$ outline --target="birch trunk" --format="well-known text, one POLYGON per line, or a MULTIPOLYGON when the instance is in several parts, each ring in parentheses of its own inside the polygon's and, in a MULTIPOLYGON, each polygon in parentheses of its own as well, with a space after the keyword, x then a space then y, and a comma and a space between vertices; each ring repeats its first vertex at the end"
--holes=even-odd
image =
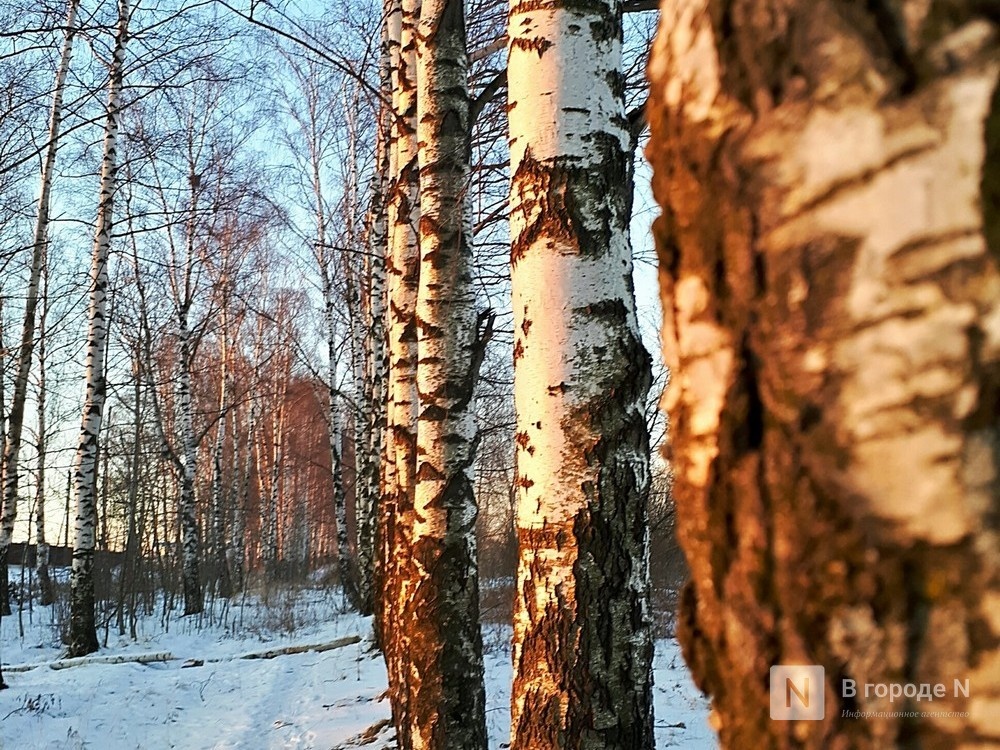
POLYGON ((419 274, 419 250, 416 230, 419 217, 419 190, 417 161, 415 71, 416 24, 419 16, 419 0, 402 0, 400 6, 391 8, 387 21, 390 25, 390 52, 393 57, 393 126, 390 146, 392 150, 388 215, 390 237, 387 261, 387 278, 389 305, 389 354, 388 459, 392 464, 385 490, 382 518, 385 525, 386 604, 384 645, 394 723, 400 748, 411 747, 410 692, 412 688, 409 661, 411 654, 408 633, 403 620, 406 604, 413 594, 410 565, 416 468, 416 437, 418 398, 416 387, 417 350, 415 309, 419 274))
MULTIPOLYGON (((355 545, 350 558, 354 603, 360 613, 372 614, 371 593, 372 555, 375 497, 365 479, 371 475, 369 464, 372 459, 368 448, 371 423, 368 412, 376 406, 369 398, 372 393, 370 385, 371 342, 366 339, 368 328, 365 324, 365 315, 371 313, 370 300, 366 298, 367 273, 371 264, 367 261, 360 263, 354 253, 342 252, 350 341, 350 349, 356 409, 353 414, 355 545)), ((351 101, 343 101, 347 116, 348 160, 349 168, 345 190, 344 211, 345 234, 349 248, 357 247, 368 240, 358 235, 355 217, 359 208, 357 180, 359 170, 357 159, 358 130, 356 113, 362 89, 355 85, 351 101)), ((376 165, 381 169, 382 138, 379 133, 376 146, 376 165)), ((380 76, 382 62, 388 62, 384 55, 380 62, 380 76)))
MULTIPOLYGON (((337 332, 334 314, 335 299, 333 287, 328 268, 324 265, 320 270, 323 279, 324 313, 326 327, 328 358, 327 383, 328 399, 328 437, 331 460, 331 490, 336 526, 338 573, 345 596, 351 607, 360 612, 361 606, 358 589, 356 569, 348 531, 346 496, 343 484, 343 464, 341 454, 342 431, 340 410, 338 406, 339 393, 337 385, 337 332)), ((325 247, 324 221, 321 207, 318 222, 320 226, 319 235, 321 247, 325 247)), ((326 261, 326 250, 322 250, 321 265, 326 261)), ((316 175, 318 192, 318 169, 316 175)), ((317 201, 321 200, 317 191, 317 201)))
MULTIPOLYGON (((340 411, 337 405, 337 390, 334 386, 329 389, 330 406, 328 418, 330 422, 329 433, 329 441, 331 456, 331 483, 334 502, 337 542, 338 572, 346 599, 355 610, 360 610, 360 606, 356 574, 348 531, 348 521, 345 494, 343 484, 343 464, 341 456, 341 447, 342 435, 340 411)), ((335 377, 335 372, 330 372, 330 378, 335 377)))
MULTIPOLYGON (((0 285, 0 440, 6 445, 6 426, 7 422, 6 395, 6 363, 7 351, 4 340, 3 312, 4 302, 4 297, 2 285, 0 285)), ((0 552, 0 618, 10 614, 9 574, 7 556, 8 547, 0 552)), ((6 688, 0 675, 0 689, 6 688)), ((3 466, 0 464, 0 479, 2 479, 3 466)), ((2 506, 2 495, 0 495, 0 506, 2 506)), ((0 507, 0 515, 2 515, 2 507, 0 507)), ((0 454, 0 461, 2 461, 2 454, 0 454)), ((0 491, 2 491, 2 484, 0 484, 0 491)))
MULTIPOLYGON (((358 533, 358 556, 360 596, 365 612, 376 613, 378 608, 377 598, 381 588, 376 569, 376 558, 378 546, 377 520, 379 516, 380 479, 382 467, 382 454, 386 425, 386 386, 387 352, 385 337, 385 252, 387 232, 383 199, 385 187, 385 176, 378 176, 371 207, 368 242, 369 316, 366 345, 365 412, 363 416, 367 423, 364 434, 366 441, 356 449, 368 452, 359 480, 359 495, 364 494, 364 511, 361 515, 358 533)), ((387 168, 387 161, 380 158, 379 165, 387 168)))
MULTIPOLYGON (((247 415, 247 439, 243 444, 247 449, 244 457, 240 484, 238 490, 239 496, 235 506, 236 516, 233 520, 233 577, 242 592, 246 589, 248 570, 253 570, 253 560, 246 538, 247 513, 250 507, 250 485, 254 472, 254 447, 257 443, 257 400, 251 396, 250 401, 250 409, 247 415)), ((237 434, 234 428, 233 435, 237 434)))
MULTIPOLYGON (((5 379, 5 350, 3 336, 3 306, 4 298, 2 286, 0 286, 0 437, 6 442, 6 395, 4 383, 5 379)), ((9 575, 7 563, 7 554, 5 550, 0 556, 0 598, 3 604, 0 608, 0 624, 2 624, 2 618, 5 614, 5 608, 9 613, 9 575)), ((2 669, 0 669, 0 691, 8 687, 3 678, 2 669)))
POLYGON ((410 738, 413 749, 457 750, 487 747, 475 532, 477 511, 473 488, 476 429, 473 397, 484 345, 478 340, 474 290, 471 278, 471 220, 466 208, 471 154, 465 22, 462 0, 423 0, 420 11, 415 75, 419 175, 420 247, 419 285, 416 305, 418 421, 417 426, 417 467, 411 549, 410 595, 405 605, 411 667, 410 738))
POLYGON ((65 33, 55 77, 49 122, 48 139, 42 164, 41 185, 32 248, 32 254, 20 345, 11 403, 3 445, 2 480, 2 501, 0 505, 0 568, 3 574, 3 582, 0 586, 0 608, 3 614, 10 614, 7 592, 7 554, 16 521, 19 478, 19 462, 26 396, 35 340, 36 318, 40 282, 47 244, 51 191, 63 114, 63 95, 71 61, 73 44, 77 32, 76 23, 80 0, 68 0, 65 33))
MULTIPOLYGON (((213 453, 212 496, 213 531, 213 555, 215 563, 219 597, 228 598, 232 595, 231 579, 229 573, 229 566, 225 517, 225 499, 223 463, 224 444, 226 431, 229 391, 230 386, 228 336, 228 300, 223 300, 221 312, 221 365, 219 405, 220 417, 218 421, 213 453)), ((227 280, 223 277, 222 286, 225 291, 227 285, 227 280)))
POLYGON ((106 306, 108 278, 108 257, 111 239, 117 163, 117 145, 126 43, 128 35, 129 0, 118 0, 119 18, 109 74, 109 86, 100 183, 100 192, 91 269, 88 317, 89 325, 85 355, 86 394, 75 466, 76 517, 71 582, 70 622, 68 656, 82 656, 97 651, 93 567, 96 527, 96 481, 99 438, 106 390, 104 364, 108 324, 106 306))
POLYGON ((372 319, 373 349, 373 394, 377 393, 381 407, 378 412, 372 411, 372 418, 379 421, 378 443, 373 429, 371 450, 378 453, 376 503, 373 534, 373 605, 376 636, 388 662, 391 641, 388 637, 388 622, 391 609, 389 566, 392 559, 390 545, 393 534, 395 513, 394 488, 394 449, 389 421, 391 409, 389 331, 391 327, 391 306, 388 291, 388 265, 391 251, 389 209, 392 202, 391 192, 398 173, 395 144, 398 127, 395 118, 395 99, 393 93, 394 72, 399 61, 399 20, 401 11, 398 0, 385 0, 383 6, 385 17, 382 30, 382 52, 380 62, 380 91, 382 98, 379 114, 383 150, 376 173, 378 184, 373 203, 377 202, 369 239, 373 268, 372 304, 383 305, 379 323, 372 319), (375 290, 376 276, 381 284, 380 295, 376 304, 375 290), (376 387, 376 379, 380 374, 381 380, 376 387))
POLYGON ((354 364, 354 396, 356 407, 353 411, 352 430, 354 462, 355 547, 351 558, 358 612, 371 615, 371 551, 370 542, 373 526, 374 499, 364 479, 370 475, 368 465, 371 459, 368 448, 370 423, 368 413, 373 406, 369 399, 371 374, 369 367, 371 359, 369 355, 370 342, 366 341, 367 331, 364 316, 370 312, 360 288, 365 280, 363 267, 356 275, 354 283, 357 307, 351 312, 352 357, 354 364), (366 537, 369 545, 366 551, 366 537))
POLYGON ((47 253, 43 251, 41 290, 42 308, 39 315, 38 331, 39 337, 37 353, 38 367, 37 417, 38 421, 36 480, 36 569, 39 585, 39 601, 41 605, 51 605, 54 601, 54 591, 49 569, 49 545, 46 540, 45 485, 45 473, 47 453, 47 423, 46 418, 47 396, 46 326, 48 310, 48 276, 46 258, 47 253))
POLYGON ((389 111, 386 103, 391 101, 390 84, 390 60, 388 28, 383 24, 379 68, 379 90, 383 98, 376 120, 376 171, 372 181, 372 191, 366 219, 364 277, 366 285, 364 302, 367 314, 367 326, 359 319, 364 360, 362 401, 364 408, 357 421, 361 428, 357 433, 356 453, 364 458, 357 462, 356 494, 361 510, 358 514, 358 566, 359 596, 365 613, 376 614, 376 628, 378 619, 376 593, 382 589, 377 579, 376 565, 382 448, 385 430, 386 391, 385 288, 385 253, 388 235, 385 208, 386 189, 389 173, 389 111))
MULTIPOLYGON (((276 390, 280 400, 276 414, 272 415, 272 460, 265 515, 266 530, 263 536, 265 547, 263 551, 266 572, 270 575, 276 575, 281 555, 279 551, 279 506, 281 498, 281 485, 283 476, 284 448, 285 409, 286 393, 284 389, 278 389, 275 382, 276 390)), ((287 384, 287 380, 282 381, 287 384)))
POLYGON ((200 570, 201 545, 198 525, 195 488, 195 473, 197 458, 197 444, 194 431, 191 383, 191 370, 194 354, 188 320, 188 306, 185 301, 177 311, 178 365, 176 390, 177 410, 177 421, 180 432, 181 449, 179 457, 181 466, 180 479, 180 526, 184 615, 199 614, 203 609, 203 600, 200 570))
POLYGON ((246 551, 245 530, 246 516, 249 500, 250 479, 253 471, 253 446, 255 438, 255 402, 251 399, 247 425, 247 437, 242 446, 245 451, 243 458, 245 463, 241 468, 241 443, 238 439, 239 432, 238 405, 234 405, 231 414, 231 431, 233 443, 232 466, 231 505, 233 512, 229 550, 233 585, 236 591, 241 592, 245 589, 246 551))
POLYGON ((712 696, 716 727, 726 748, 980 748, 1000 743, 1000 606, 1000 548, 997 531, 1000 370, 1000 106, 996 15, 982 4, 905 0, 896 3, 784 2, 764 10, 729 1, 666 2, 651 65, 654 187, 664 211, 656 226, 664 314, 663 348, 675 376, 668 395, 679 536, 693 575, 682 599, 679 632, 697 683, 712 696), (768 667, 784 663, 824 665, 825 720, 797 722, 769 721, 768 667), (873 683, 947 684, 946 695, 924 705, 908 697, 891 701, 860 686, 873 683), (970 697, 953 692, 953 681, 969 679, 970 697), (857 696, 843 695, 844 679, 858 681, 857 696), (872 711, 873 717, 847 717, 847 711, 872 711), (911 716, 925 705, 938 716, 911 716))
POLYGON ((614 1, 549 0, 511 4, 508 79, 512 185, 511 190, 512 285, 515 331, 515 383, 519 561, 515 600, 511 746, 516 750, 548 748, 653 748, 650 662, 652 649, 648 610, 647 500, 649 483, 649 445, 642 407, 650 384, 650 360, 640 341, 636 319, 628 225, 627 164, 629 141, 623 103, 621 4, 614 1))

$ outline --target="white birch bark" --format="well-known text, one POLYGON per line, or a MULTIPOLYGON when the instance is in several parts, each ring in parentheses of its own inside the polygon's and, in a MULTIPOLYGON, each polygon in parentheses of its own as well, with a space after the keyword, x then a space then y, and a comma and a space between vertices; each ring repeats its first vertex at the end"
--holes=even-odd
MULTIPOLYGON (((374 612, 378 610, 377 593, 381 591, 376 563, 379 535, 377 530, 381 492, 382 454, 385 431, 387 350, 385 338, 385 253, 387 233, 384 205, 385 177, 381 170, 388 167, 387 158, 379 157, 380 175, 376 177, 370 210, 367 242, 368 254, 368 295, 369 321, 367 329, 364 403, 366 410, 362 416, 366 420, 365 441, 356 448, 368 453, 358 480, 359 492, 365 495, 364 508, 358 530, 359 592, 366 611, 374 612)), ((380 132, 380 154, 387 149, 380 132)))
MULTIPOLYGON (((348 518, 343 481, 343 464, 341 451, 342 435, 341 411, 338 406, 339 393, 336 384, 336 372, 335 359, 331 359, 330 371, 328 375, 330 384, 328 391, 329 398, 328 435, 331 459, 331 485, 334 504, 336 528, 338 572, 345 596, 353 608, 359 609, 356 573, 348 530, 348 518)), ((335 357, 335 342, 330 339, 329 354, 331 358, 335 357)), ((332 318, 332 310, 328 307, 328 315, 332 318)))
POLYGON ((642 408, 650 382, 649 359, 640 341, 635 313, 626 188, 629 140, 622 101, 621 46, 621 5, 614 0, 522 2, 514 0, 510 7, 508 80, 511 168, 512 293, 515 329, 515 380, 519 561, 515 600, 512 708, 512 749, 591 747, 633 750, 653 747, 652 724, 646 511, 649 480, 648 438, 642 408))
POLYGON ((41 293, 42 308, 39 314, 37 356, 38 362, 37 421, 38 435, 37 440, 35 536, 36 540, 36 570, 39 582, 40 604, 49 606, 54 600, 54 591, 49 569, 49 545, 46 538, 46 505, 45 498, 48 425, 47 424, 47 372, 46 343, 48 306, 48 276, 46 260, 43 256, 42 288, 41 293))
POLYGON ((199 614, 203 608, 203 600, 200 576, 200 538, 197 516, 195 489, 195 475, 197 460, 197 443, 194 432, 191 381, 191 371, 194 355, 188 319, 188 304, 184 301, 177 311, 176 332, 178 343, 178 369, 176 375, 176 417, 181 445, 179 455, 181 465, 180 488, 180 522, 184 615, 199 614))
MULTIPOLYGON (((5 377, 6 373, 6 349, 4 345, 3 328, 3 315, 4 299, 2 287, 0 287, 0 436, 6 444, 6 427, 7 421, 5 377)), ((5 552, 0 558, 0 620, 5 616, 11 614, 10 605, 9 576, 5 552)), ((0 689, 7 688, 0 672, 0 689)), ((68 521, 68 506, 67 508, 67 523, 68 521)))
MULTIPOLYGON (((338 406, 339 394, 337 370, 337 341, 338 333, 335 315, 336 302, 332 274, 332 256, 326 233, 327 219, 321 180, 321 160, 318 148, 319 132, 310 133, 312 150, 311 156, 316 228, 317 234, 316 249, 322 283, 325 329, 327 348, 328 439, 331 459, 331 493, 336 525, 338 572, 345 596, 353 608, 360 609, 356 572, 349 538, 346 499, 343 484, 343 464, 341 456, 341 415, 338 406)), ((318 102, 310 101, 310 107, 318 106, 318 102)))
POLYGON ((96 485, 98 444, 105 399, 104 363, 108 324, 107 313, 108 256, 110 250, 117 165, 118 133, 129 15, 129 0, 118 0, 119 18, 110 69, 98 208, 91 269, 88 316, 89 326, 85 355, 86 394, 74 472, 76 503, 76 517, 71 582, 70 637, 69 656, 83 656, 99 649, 95 626, 93 566, 96 526, 96 485))
MULTIPOLYGON (((201 540, 198 522, 195 477, 197 465, 198 440, 195 435, 192 378, 196 344, 191 326, 190 316, 195 294, 194 286, 195 242, 198 226, 199 201, 203 189, 200 177, 195 174, 195 156, 189 152, 188 157, 190 202, 184 234, 183 257, 178 264, 175 258, 173 264, 177 271, 172 278, 175 309, 175 331, 178 349, 175 394, 176 423, 179 434, 180 448, 178 452, 180 475, 179 511, 182 582, 184 597, 184 615, 202 613, 204 605, 201 577, 201 540)), ((171 238, 171 252, 174 253, 174 244, 171 238)))
POLYGON ((423 0, 420 9, 415 68, 419 181, 419 279, 416 305, 418 421, 417 426, 417 465, 409 583, 413 588, 406 606, 411 667, 410 728, 411 746, 416 749, 475 749, 487 746, 475 531, 477 511, 473 488, 476 428, 473 398, 483 347, 477 336, 477 320, 471 274, 471 223, 467 203, 471 153, 465 22, 462 0, 423 0))
POLYGON ((379 446, 379 482, 375 534, 374 586, 376 593, 374 599, 376 629, 388 668, 391 662, 390 652, 394 644, 389 636, 393 609, 392 544, 395 533, 395 450, 391 422, 392 418, 391 356, 388 336, 391 329, 391 301, 388 278, 392 236, 389 212, 393 201, 392 192, 399 173, 396 146, 399 128, 396 119, 396 99, 394 90, 400 54, 399 46, 401 9, 400 0, 384 0, 383 53, 380 91, 383 97, 380 113, 385 149, 379 195, 381 202, 379 215, 384 217, 383 235, 372 235, 373 241, 381 238, 381 244, 373 248, 373 257, 378 257, 382 272, 385 305, 383 321, 383 336, 377 340, 382 351, 384 406, 382 414, 383 438, 379 446))
POLYGON ((256 430, 255 399, 251 396, 247 422, 246 440, 241 442, 238 438, 239 432, 238 405, 232 411, 232 432, 234 444, 233 457, 233 468, 232 503, 233 515, 229 548, 231 559, 230 566, 233 584, 237 591, 244 591, 246 582, 246 562, 247 558, 245 533, 246 529, 246 515, 249 504, 249 495, 253 465, 253 448, 256 430), (241 450, 243 462, 241 466, 241 450))
MULTIPOLYGON (((70 66, 74 41, 77 31, 76 23, 80 0, 68 0, 64 37, 55 77, 49 121, 48 138, 42 164, 41 185, 32 248, 32 254, 20 345, 11 403, 3 445, 2 478, 2 501, 0 505, 0 566, 6 579, 7 551, 12 537, 17 511, 21 439, 29 376, 35 339, 36 317, 40 282, 47 244, 51 191, 62 122, 64 89, 70 66)), ((0 605, 5 613, 9 613, 9 603, 5 595, 0 605)), ((6 591, 5 583, 1 588, 6 591)))
MULTIPOLYGON (((358 209, 357 119, 355 115, 361 91, 356 85, 351 102, 346 101, 348 138, 348 171, 344 203, 345 237, 350 250, 341 252, 345 285, 355 406, 353 422, 354 454, 354 489, 356 544, 351 559, 357 608, 363 613, 372 614, 374 610, 373 597, 375 526, 380 455, 372 452, 373 447, 374 431, 380 423, 376 414, 383 409, 383 404, 375 400, 373 357, 384 336, 384 326, 374 334, 380 339, 371 340, 374 309, 371 298, 371 280, 372 258, 365 252, 361 263, 352 248, 363 245, 367 251, 375 250, 384 259, 385 230, 373 246, 373 210, 384 205, 382 193, 387 169, 384 103, 377 116, 376 169, 363 238, 357 234, 355 217, 358 209)), ((379 71, 381 93, 389 99, 387 29, 383 24, 379 71)))
POLYGON ((410 547, 416 467, 416 431, 418 400, 416 389, 416 363, 417 357, 415 312, 419 267, 417 232, 419 212, 416 131, 415 64, 415 26, 419 13, 418 0, 402 0, 399 5, 390 4, 387 20, 390 28, 393 115, 390 143, 390 182, 387 208, 389 240, 387 267, 389 373, 388 377, 387 460, 393 466, 388 470, 380 519, 384 526, 385 582, 385 652, 394 720, 400 745, 407 748, 410 743, 409 704, 410 700, 409 645, 407 633, 401 625, 406 602, 413 593, 409 577, 410 547))
MULTIPOLYGON (((369 412, 375 405, 368 399, 371 389, 370 353, 371 343, 366 337, 365 313, 370 313, 370 301, 365 298, 366 273, 370 265, 368 261, 360 262, 354 250, 368 240, 357 233, 355 217, 359 209, 357 148, 359 136, 356 113, 360 99, 361 87, 354 85, 351 101, 347 101, 347 92, 343 93, 347 124, 348 153, 345 197, 343 202, 345 233, 348 250, 341 253, 345 286, 355 407, 353 415, 355 545, 351 555, 352 594, 356 608, 363 613, 371 614, 371 545, 373 530, 374 496, 364 478, 370 475, 369 464, 372 458, 368 449, 370 423, 369 412)), ((376 146, 376 160, 378 165, 383 147, 380 134, 376 146)))
MULTIPOLYGON (((228 298, 224 298, 221 307, 221 324, 220 347, 221 366, 220 381, 219 408, 220 417, 216 426, 216 435, 212 455, 212 522, 213 528, 212 543, 215 572, 219 595, 227 599, 231 594, 231 581, 229 573, 229 557, 227 553, 226 517, 223 462, 225 437, 228 421, 230 378, 228 336, 228 298)), ((224 296, 228 281, 224 275, 221 281, 224 296)))

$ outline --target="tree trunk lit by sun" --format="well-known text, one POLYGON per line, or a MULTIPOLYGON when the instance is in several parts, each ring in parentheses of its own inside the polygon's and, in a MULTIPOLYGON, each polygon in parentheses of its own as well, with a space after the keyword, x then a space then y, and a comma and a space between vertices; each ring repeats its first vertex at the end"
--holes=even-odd
POLYGON ((419 4, 414 0, 390 1, 387 14, 391 63, 393 112, 390 136, 390 170, 387 203, 388 238, 387 273, 389 370, 385 479, 380 520, 383 530, 385 652, 393 711, 399 745, 408 748, 411 742, 409 636, 402 619, 412 592, 412 548, 413 506, 416 481, 416 439, 418 400, 416 385, 417 353, 416 306, 419 275, 419 253, 417 231, 420 213, 416 131, 416 46, 415 29, 419 15, 419 4))
POLYGON ((996 526, 1000 433, 1000 215, 997 29, 977 3, 913 2, 855 4, 825 1, 758 4, 709 0, 666 0, 650 65, 653 186, 664 212, 655 229, 661 265, 664 356, 674 375, 665 404, 669 413, 679 536, 692 569, 679 620, 680 635, 697 683, 712 696, 716 727, 726 748, 972 748, 998 742, 1000 555, 996 526), (768 667, 781 663, 825 666, 826 719, 786 723, 768 719, 768 667), (929 704, 865 693, 867 683, 948 684, 947 696, 929 704), (929 711, 969 712, 966 718, 846 717, 841 711, 911 712, 928 706, 929 711), (952 694, 953 680, 968 678, 972 697, 952 694), (859 694, 842 698, 842 680, 856 680, 859 694))
POLYGON ((487 747, 476 547, 476 500, 472 489, 477 426, 474 411, 474 392, 485 343, 478 338, 472 270, 471 224, 468 206, 470 143, 465 21, 462 0, 423 0, 417 32, 416 98, 420 209, 419 239, 420 267, 416 308, 418 420, 417 427, 417 463, 412 540, 413 597, 406 604, 406 627, 410 632, 412 747, 442 750, 474 750, 487 747))
POLYGON ((511 165, 511 245, 515 344, 517 526, 520 556, 515 592, 512 746, 515 750, 592 747, 637 750, 653 747, 650 666, 652 643, 649 629, 646 507, 649 484, 648 438, 642 407, 650 382, 650 360, 639 339, 633 288, 626 173, 629 142, 622 97, 621 50, 621 5, 615 2, 512 2, 509 19, 510 54, 508 70, 511 165))

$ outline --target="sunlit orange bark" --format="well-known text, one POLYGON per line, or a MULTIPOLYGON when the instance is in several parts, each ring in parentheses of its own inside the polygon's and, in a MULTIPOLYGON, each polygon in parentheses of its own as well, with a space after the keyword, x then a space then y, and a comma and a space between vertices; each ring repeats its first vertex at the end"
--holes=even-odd
POLYGON ((973 2, 742 2, 731 0, 666 0, 651 64, 651 146, 655 194, 664 211, 656 226, 664 316, 663 348, 674 377, 667 396, 679 535, 692 570, 678 625, 686 656, 699 685, 712 695, 715 725, 726 748, 972 748, 1000 741, 1000 551, 997 534, 1000 377, 1000 254, 997 12, 973 2), (826 719, 795 723, 769 720, 769 666, 783 662, 825 666, 826 719), (872 683, 947 684, 947 694, 930 705, 864 690, 872 683), (964 718, 883 714, 866 720, 844 716, 842 710, 912 711, 969 712, 964 718), (972 696, 954 695, 952 680, 969 678, 972 696), (844 695, 844 679, 857 681, 858 695, 844 695))

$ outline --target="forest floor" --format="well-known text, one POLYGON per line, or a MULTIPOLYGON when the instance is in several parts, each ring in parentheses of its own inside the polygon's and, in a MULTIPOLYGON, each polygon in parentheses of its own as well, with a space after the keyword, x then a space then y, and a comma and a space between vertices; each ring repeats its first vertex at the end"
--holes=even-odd
MULTIPOLYGON (((91 748, 102 750, 223 749, 315 748, 344 750, 361 746, 374 750, 393 748, 383 659, 372 647, 370 619, 345 612, 340 595, 333 589, 297 588, 235 600, 226 607, 214 603, 203 616, 183 618, 162 606, 153 614, 136 621, 137 638, 120 637, 113 621, 99 633, 103 646, 97 657, 157 655, 167 661, 83 664, 58 670, 50 665, 60 659, 59 622, 66 614, 41 606, 3 619, 0 648, 8 690, 0 692, 0 749, 37 750, 91 748), (275 650, 332 644, 329 650, 272 655, 275 650), (17 665, 41 665, 27 671, 17 671, 17 665), (353 635, 361 640, 339 646, 353 635), (244 658, 265 653, 272 658, 244 658)), ((654 667, 657 747, 707 750, 717 745, 707 722, 708 705, 692 683, 675 640, 657 640, 654 667)), ((509 626, 489 625, 484 628, 487 716, 491 750, 508 746, 510 673, 509 626)))

